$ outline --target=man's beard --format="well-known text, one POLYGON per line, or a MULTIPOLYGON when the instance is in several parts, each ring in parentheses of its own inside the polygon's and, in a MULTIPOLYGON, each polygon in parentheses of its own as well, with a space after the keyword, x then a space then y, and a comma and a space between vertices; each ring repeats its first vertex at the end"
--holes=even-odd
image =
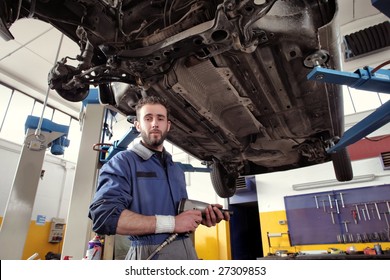
POLYGON ((143 131, 142 130, 141 135, 142 139, 145 144, 151 148, 157 148, 161 145, 162 145, 167 136, 168 132, 168 131, 163 132, 159 138, 154 137, 155 134, 154 133, 152 138, 147 132, 143 131))

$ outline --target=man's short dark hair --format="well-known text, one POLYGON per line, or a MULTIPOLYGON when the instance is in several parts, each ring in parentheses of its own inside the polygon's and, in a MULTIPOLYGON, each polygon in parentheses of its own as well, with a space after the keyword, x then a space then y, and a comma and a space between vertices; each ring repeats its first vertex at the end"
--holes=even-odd
POLYGON ((169 109, 170 111, 169 105, 165 98, 157 96, 146 96, 148 97, 144 97, 139 100, 135 108, 136 110, 136 115, 138 120, 139 118, 139 112, 141 108, 145 105, 150 104, 159 104, 165 107, 167 111, 167 118, 169 118, 169 109))

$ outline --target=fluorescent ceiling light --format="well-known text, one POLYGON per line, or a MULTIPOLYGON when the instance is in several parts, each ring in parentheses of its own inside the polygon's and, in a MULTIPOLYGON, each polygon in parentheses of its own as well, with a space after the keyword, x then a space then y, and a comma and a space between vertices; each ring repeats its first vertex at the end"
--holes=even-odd
POLYGON ((320 188, 334 186, 339 186, 343 185, 356 183, 361 182, 367 182, 372 181, 377 177, 373 174, 366 174, 368 175, 354 176, 353 180, 349 181, 341 182, 335 179, 312 182, 297 184, 292 185, 293 190, 302 190, 320 188))

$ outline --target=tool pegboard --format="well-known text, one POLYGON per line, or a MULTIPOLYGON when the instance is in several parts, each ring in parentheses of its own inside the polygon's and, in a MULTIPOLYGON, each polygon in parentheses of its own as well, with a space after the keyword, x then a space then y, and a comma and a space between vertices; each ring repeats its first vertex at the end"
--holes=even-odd
POLYGON ((289 232, 292 246, 297 245, 340 243, 381 242, 390 242, 390 183, 385 185, 373 186, 314 193, 302 195, 288 196, 284 197, 289 232))

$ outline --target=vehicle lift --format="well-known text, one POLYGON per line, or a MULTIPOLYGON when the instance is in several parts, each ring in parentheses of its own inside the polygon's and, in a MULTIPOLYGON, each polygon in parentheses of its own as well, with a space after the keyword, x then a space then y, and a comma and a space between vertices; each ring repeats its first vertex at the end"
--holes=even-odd
MULTIPOLYGON (((82 103, 80 114, 81 137, 72 190, 69 205, 61 254, 61 259, 73 259, 80 260, 84 258, 88 243, 91 238, 91 222, 87 217, 88 210, 91 199, 96 190, 96 180, 98 172, 98 167, 99 162, 97 153, 92 148, 97 141, 101 138, 102 126, 104 119, 105 108, 99 101, 98 89, 91 88, 87 97, 82 103)), ((105 241, 105 246, 109 244, 108 237, 105 241)))
POLYGON ((22 259, 23 251, 30 224, 35 198, 38 187, 39 181, 43 175, 42 170, 45 155, 47 148, 51 148, 51 153, 55 155, 62 155, 64 152, 64 148, 69 146, 69 140, 67 139, 69 127, 64 125, 60 125, 46 119, 29 115, 25 123, 25 137, 16 172, 13 183, 7 203, 5 212, 0 231, 0 242, 1 246, 0 255, 0 259, 5 259, 18 260, 22 259))
MULTIPOLYGON (((346 72, 324 68, 317 66, 307 75, 307 79, 315 81, 343 85, 358 89, 390 94, 390 70, 381 69, 381 67, 389 63, 390 61, 388 61, 375 68, 367 67, 358 69, 354 72, 346 72)), ((336 152, 358 141, 374 131, 390 122, 390 99, 375 110, 375 111, 347 130, 336 144, 328 149, 326 153, 331 153, 336 152)))

